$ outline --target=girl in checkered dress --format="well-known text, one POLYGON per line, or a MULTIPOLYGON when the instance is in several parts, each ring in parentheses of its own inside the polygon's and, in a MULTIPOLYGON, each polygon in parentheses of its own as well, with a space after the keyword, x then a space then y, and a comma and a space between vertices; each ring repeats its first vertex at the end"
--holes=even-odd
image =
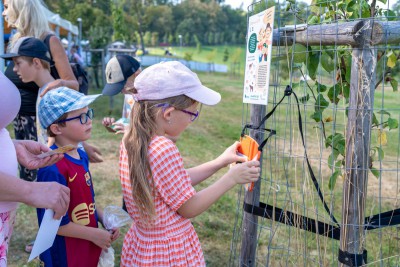
POLYGON ((164 135, 178 136, 198 117, 198 104, 215 105, 220 101, 220 94, 203 86, 195 74, 179 62, 174 61, 156 64, 144 70, 136 79, 134 85, 136 91, 134 97, 136 101, 131 112, 131 123, 121 145, 120 158, 120 177, 127 209, 134 222, 125 237, 122 251, 121 266, 206 266, 199 240, 190 220, 207 209, 226 192, 237 184, 255 182, 260 175, 259 161, 247 161, 236 154, 239 144, 235 143, 216 159, 191 169, 184 169, 182 158, 175 144, 164 135), (238 161, 244 162, 233 166, 228 172, 212 185, 198 192, 192 187, 206 179, 223 167, 238 161))

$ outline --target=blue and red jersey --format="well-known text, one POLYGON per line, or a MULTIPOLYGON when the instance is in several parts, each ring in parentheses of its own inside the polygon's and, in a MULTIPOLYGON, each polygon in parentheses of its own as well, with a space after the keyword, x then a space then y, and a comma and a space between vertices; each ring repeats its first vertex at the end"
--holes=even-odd
MULTIPOLYGON (((54 181, 69 187, 70 189, 70 202, 67 214, 62 219, 60 226, 66 225, 71 222, 88 227, 98 228, 98 219, 94 197, 94 193, 92 180, 88 166, 89 162, 87 154, 78 148, 80 159, 73 158, 66 154, 63 159, 53 165, 38 170, 38 182, 45 182, 54 181)), ((45 263, 44 267, 97 267, 101 251, 101 248, 90 241, 82 239, 61 236, 57 235, 54 242, 53 246, 40 255, 40 260, 45 263)), ((40 225, 45 211, 44 209, 37 209, 38 220, 40 225)), ((50 148, 57 149, 56 144, 50 148)))

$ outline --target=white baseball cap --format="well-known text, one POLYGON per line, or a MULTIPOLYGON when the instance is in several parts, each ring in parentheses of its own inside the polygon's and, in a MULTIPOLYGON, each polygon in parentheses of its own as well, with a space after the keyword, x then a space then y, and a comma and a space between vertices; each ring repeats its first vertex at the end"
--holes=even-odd
POLYGON ((214 105, 221 101, 221 95, 217 92, 202 85, 202 84, 197 75, 179 61, 168 61, 155 64, 147 68, 138 75, 135 80, 134 86, 138 93, 134 94, 135 101, 148 100, 159 100, 180 95, 185 95, 194 100, 206 105, 214 105))

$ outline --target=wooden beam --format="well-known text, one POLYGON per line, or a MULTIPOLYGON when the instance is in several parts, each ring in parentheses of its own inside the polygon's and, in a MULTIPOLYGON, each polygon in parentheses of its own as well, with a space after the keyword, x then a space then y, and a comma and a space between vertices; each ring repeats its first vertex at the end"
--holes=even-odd
POLYGON ((305 45, 343 45, 358 46, 360 41, 360 36, 369 36, 368 42, 372 45, 387 44, 398 44, 400 41, 400 21, 388 22, 379 21, 370 19, 372 20, 363 20, 341 23, 336 23, 321 25, 313 25, 305 27, 299 27, 299 29, 292 28, 294 27, 275 29, 273 33, 273 45, 276 46, 292 45, 294 42, 305 45), (371 33, 365 33, 365 31, 370 31, 371 33))

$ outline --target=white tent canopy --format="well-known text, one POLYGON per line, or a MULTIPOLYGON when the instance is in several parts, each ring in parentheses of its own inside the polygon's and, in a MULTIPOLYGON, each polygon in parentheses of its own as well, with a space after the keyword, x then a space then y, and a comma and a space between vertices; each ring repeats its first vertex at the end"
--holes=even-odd
POLYGON ((59 27, 74 35, 78 35, 79 33, 78 27, 74 25, 69 21, 60 17, 60 15, 52 12, 46 8, 45 10, 46 16, 48 19, 49 23, 59 27))

